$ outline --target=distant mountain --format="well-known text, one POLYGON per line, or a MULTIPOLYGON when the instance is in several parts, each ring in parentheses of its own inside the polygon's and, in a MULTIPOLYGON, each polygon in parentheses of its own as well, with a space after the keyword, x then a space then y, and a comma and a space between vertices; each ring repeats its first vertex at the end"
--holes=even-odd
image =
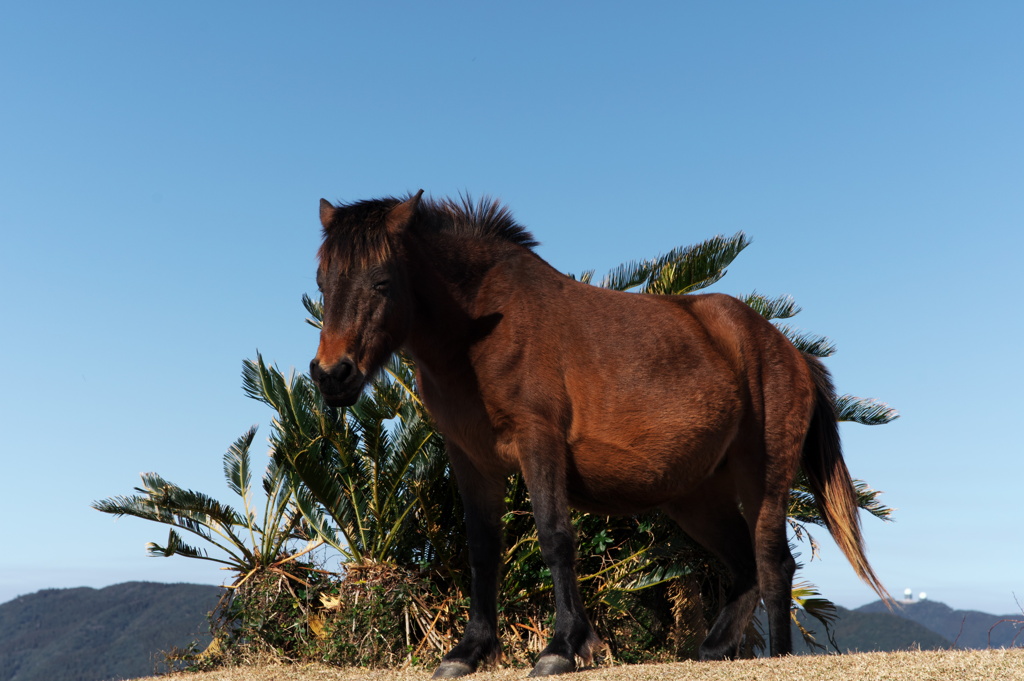
MULTIPOLYGON (((1014 645, 1014 638, 1022 629, 1023 624, 1014 624, 1024 621, 1024 613, 1000 616, 974 611, 955 610, 940 602, 924 600, 901 604, 893 611, 895 615, 923 626, 949 640, 951 648, 955 642, 956 648, 977 649, 1007 647, 1014 645)), ((889 612, 883 602, 877 601, 858 608, 855 612, 868 614, 889 612)), ((1024 633, 1016 641, 1017 646, 1024 646, 1024 633)))
MULTIPOLYGON (((89 588, 45 590, 0 604, 0 681, 103 681, 152 675, 158 668, 163 652, 195 642, 204 647, 209 643, 208 616, 224 590, 219 587, 185 584, 164 584, 131 582, 98 590, 89 588)), ((881 601, 850 611, 840 607, 833 638, 840 652, 852 652, 949 649, 955 644, 959 648, 988 648, 990 629, 992 647, 1008 647, 1024 625, 998 622, 1002 620, 1024 620, 1024 615, 995 616, 973 611, 957 611, 939 602, 923 601, 905 604, 891 613, 881 601)), ((800 620, 831 652, 835 652, 820 623, 801 612, 800 620)), ((807 647, 794 626, 793 639, 797 655, 822 652, 807 647)), ((1024 645, 1024 633, 1016 643, 1024 645)))
MULTIPOLYGON (((833 638, 839 652, 880 652, 949 649, 952 643, 941 635, 916 622, 889 613, 883 607, 883 612, 872 612, 852 611, 838 606, 839 621, 833 625, 833 638)), ((837 652, 824 632, 824 625, 802 612, 798 616, 804 628, 814 633, 818 643, 826 646, 829 652, 837 652)), ((819 654, 825 651, 808 647, 794 625, 793 630, 794 652, 798 654, 819 654)))
POLYGON ((0 604, 0 681, 99 681, 152 675, 163 657, 159 654, 195 641, 205 647, 210 639, 207 615, 215 606, 223 590, 219 586, 131 582, 100 589, 85 588, 44 590, 0 604))

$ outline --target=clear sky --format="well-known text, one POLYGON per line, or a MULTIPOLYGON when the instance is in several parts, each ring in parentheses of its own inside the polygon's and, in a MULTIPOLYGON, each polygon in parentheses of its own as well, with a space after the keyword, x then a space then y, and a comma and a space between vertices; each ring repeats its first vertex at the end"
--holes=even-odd
MULTIPOLYGON (((353 200, 424 189, 435 198, 464 192, 500 197, 542 242, 539 253, 564 272, 599 271, 721 233, 744 231, 754 240, 715 290, 793 295, 803 309, 795 325, 834 338, 840 351, 828 361, 840 391, 878 398, 898 408, 903 417, 886 427, 843 426, 848 467, 898 509, 893 524, 865 518, 870 559, 893 594, 911 588, 956 607, 1011 614, 1024 594, 1022 391, 1021 253, 1024 249, 1024 3, 928 2, 404 3, 7 3, 0 19, 0 383, 0 601, 47 587, 102 586, 128 580, 219 582, 226 576, 208 562, 145 557, 145 541, 166 539, 162 526, 97 513, 90 501, 130 492, 144 470, 233 502, 221 474, 222 452, 254 422, 266 436, 271 413, 240 391, 241 361, 260 351, 283 369, 307 367, 318 337, 303 321, 302 293, 313 292, 318 199, 353 200)), ((853 608, 874 599, 834 547, 826 541, 821 557, 799 573, 840 604, 853 608)))

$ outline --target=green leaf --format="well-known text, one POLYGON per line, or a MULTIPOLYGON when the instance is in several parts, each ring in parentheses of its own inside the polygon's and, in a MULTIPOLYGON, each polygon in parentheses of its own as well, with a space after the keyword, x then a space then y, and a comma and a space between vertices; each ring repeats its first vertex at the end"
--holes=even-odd
POLYGON ((871 398, 860 398, 847 394, 836 398, 836 405, 837 419, 841 421, 854 422, 866 425, 883 425, 891 422, 899 417, 899 412, 885 403, 871 398))
POLYGON ((857 497, 857 506, 883 521, 892 521, 892 516, 895 510, 881 503, 879 499, 881 492, 873 489, 865 482, 861 480, 854 480, 854 486, 857 497))
POLYGON ((777 324, 776 327, 799 349, 803 352, 821 358, 828 357, 835 353, 836 347, 834 343, 826 337, 799 332, 795 330, 788 325, 782 324, 777 324))
POLYGON ((627 262, 610 271, 599 285, 605 288, 623 291, 639 288, 641 292, 659 294, 680 294, 695 291, 714 284, 726 274, 725 269, 750 242, 741 231, 731 237, 717 236, 695 245, 676 248, 668 253, 649 260, 627 262))
MULTIPOLYGON (((810 616, 816 619, 824 626, 827 637, 834 647, 839 650, 835 642, 833 626, 839 619, 838 610, 835 604, 822 596, 815 586, 807 582, 801 582, 792 586, 792 600, 810 616)), ((821 650, 826 650, 825 646, 817 642, 814 636, 797 617, 797 612, 794 608, 792 615, 792 619, 808 646, 821 650)))
POLYGON ((643 292, 655 294, 679 294, 690 293, 708 287, 720 280, 726 273, 726 268, 750 242, 741 231, 731 237, 717 236, 696 245, 674 250, 659 260, 659 265, 652 274, 643 292))
POLYGON ((243 435, 236 440, 229 448, 223 459, 224 474, 229 488, 236 494, 244 499, 248 498, 250 491, 251 478, 249 450, 258 427, 254 425, 243 435))
POLYGON ((206 551, 191 546, 185 543, 174 529, 170 529, 166 547, 161 547, 154 543, 150 543, 147 548, 148 552, 153 556, 169 557, 178 554, 184 555, 189 557, 207 559, 208 555, 206 551))
MULTIPOLYGON (((635 592, 665 583, 675 578, 688 574, 690 570, 688 566, 682 565, 658 565, 653 563, 644 566, 644 570, 634 577, 617 582, 614 587, 615 591, 630 592, 635 592)), ((628 556, 623 560, 628 560, 632 557, 628 556)))
POLYGON ((582 283, 591 284, 596 270, 590 269, 592 270, 587 270, 581 273, 579 277, 572 273, 567 274, 569 277, 575 280, 581 281, 582 283))
POLYGON ((321 295, 315 300, 308 295, 303 293, 302 300, 303 305, 310 315, 305 321, 315 328, 322 329, 323 323, 323 299, 321 295))
POLYGON ((775 298, 769 298, 760 294, 755 291, 747 296, 743 301, 749 306, 759 313, 764 318, 769 320, 791 318, 800 312, 800 308, 796 304, 794 299, 788 295, 782 295, 775 298))

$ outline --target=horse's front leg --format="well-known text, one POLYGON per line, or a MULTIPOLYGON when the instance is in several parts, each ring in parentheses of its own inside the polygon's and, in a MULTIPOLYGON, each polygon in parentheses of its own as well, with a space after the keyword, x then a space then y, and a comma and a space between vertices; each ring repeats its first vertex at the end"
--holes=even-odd
POLYGON ((469 621, 461 641, 445 656, 434 674, 434 678, 457 677, 475 672, 481 663, 494 661, 500 653, 500 645, 497 634, 497 595, 502 537, 501 518, 504 512, 505 478, 493 480, 479 473, 462 451, 448 443, 448 450, 464 506, 471 572, 470 605, 469 621))
POLYGON ((580 596, 576 571, 576 538, 570 519, 565 482, 564 463, 561 458, 539 460, 536 454, 545 450, 533 450, 535 461, 523 464, 523 473, 530 493, 542 555, 552 574, 556 609, 555 631, 549 644, 540 654, 530 676, 535 677, 570 672, 576 670, 576 658, 580 656, 587 664, 592 660, 593 650, 600 642, 589 621, 580 596))

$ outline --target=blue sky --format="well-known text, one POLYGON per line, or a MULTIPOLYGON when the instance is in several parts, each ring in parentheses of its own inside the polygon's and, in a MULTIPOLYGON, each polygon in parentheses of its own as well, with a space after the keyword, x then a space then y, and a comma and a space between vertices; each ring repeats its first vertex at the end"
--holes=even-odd
MULTIPOLYGON (((835 339, 840 352, 828 360, 840 391, 882 399, 899 409, 903 418, 885 427, 843 426, 848 466, 898 509, 894 524, 864 519, 870 559, 890 590, 914 589, 956 607, 1011 613, 1024 596, 1021 502, 1021 266, 1024 218, 1024 5, 1015 2, 711 3, 396 3, 357 6, 353 3, 34 3, 6 6, 0 28, 0 353, 6 364, 0 384, 0 538, 0 602, 44 587, 102 586, 128 580, 219 582, 226 576, 209 563, 145 557, 144 544, 167 536, 156 524, 112 518, 88 508, 92 500, 130 492, 143 470, 231 501, 221 473, 221 454, 253 422, 267 435, 270 412, 241 394, 240 363, 258 351, 283 368, 305 368, 315 349, 317 332, 303 323, 302 293, 313 292, 318 199, 352 200, 424 189, 435 197, 465 192, 498 196, 541 241, 540 254, 564 272, 598 271, 720 234, 744 230, 754 241, 714 289, 731 293, 791 294, 803 308, 796 325, 835 339)), ((874 598, 820 531, 824 551, 799 574, 843 606, 856 607, 874 598)))

